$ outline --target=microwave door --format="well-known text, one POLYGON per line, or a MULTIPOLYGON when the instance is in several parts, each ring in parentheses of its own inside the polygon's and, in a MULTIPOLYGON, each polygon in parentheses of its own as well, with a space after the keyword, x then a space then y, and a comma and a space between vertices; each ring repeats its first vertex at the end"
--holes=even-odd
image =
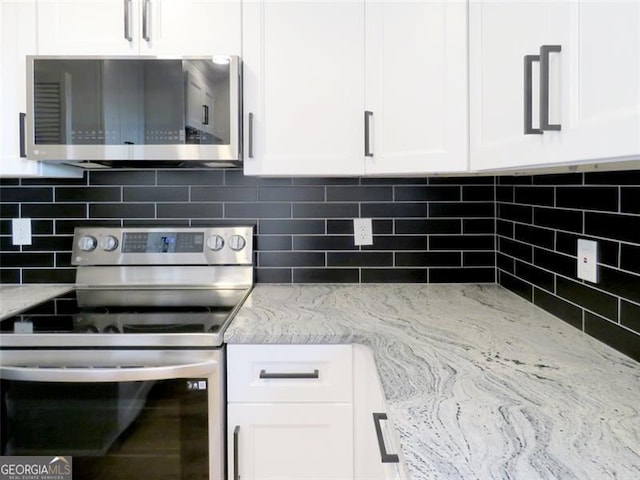
POLYGON ((27 116, 27 157, 34 160, 57 161, 79 165, 87 161, 112 167, 123 161, 143 161, 137 166, 154 161, 176 161, 180 164, 193 160, 205 163, 226 160, 236 162, 240 160, 240 88, 239 61, 237 57, 224 57, 226 62, 210 59, 161 59, 146 57, 104 58, 96 57, 46 57, 30 56, 28 63, 28 110, 34 114, 27 116))

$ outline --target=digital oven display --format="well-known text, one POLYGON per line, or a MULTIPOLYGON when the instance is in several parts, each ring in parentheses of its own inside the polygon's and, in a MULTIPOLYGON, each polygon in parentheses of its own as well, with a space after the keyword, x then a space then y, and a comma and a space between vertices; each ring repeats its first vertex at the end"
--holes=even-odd
POLYGON ((122 253, 199 253, 203 252, 204 240, 204 233, 200 232, 184 232, 180 233, 174 232, 124 232, 123 239, 122 253))

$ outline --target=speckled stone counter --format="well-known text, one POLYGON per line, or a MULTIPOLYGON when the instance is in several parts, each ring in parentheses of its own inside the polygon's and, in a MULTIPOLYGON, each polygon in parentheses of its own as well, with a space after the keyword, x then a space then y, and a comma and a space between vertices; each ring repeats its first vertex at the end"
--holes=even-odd
POLYGON ((6 318, 16 314, 26 309, 72 290, 74 286, 70 285, 34 284, 15 285, 10 284, 0 285, 0 319, 6 318))
POLYGON ((411 479, 481 480, 504 479, 637 480, 640 476, 640 364, 606 346, 498 286, 460 285, 257 285, 224 335, 227 343, 363 343, 372 349, 387 399, 390 417, 398 433, 411 479))

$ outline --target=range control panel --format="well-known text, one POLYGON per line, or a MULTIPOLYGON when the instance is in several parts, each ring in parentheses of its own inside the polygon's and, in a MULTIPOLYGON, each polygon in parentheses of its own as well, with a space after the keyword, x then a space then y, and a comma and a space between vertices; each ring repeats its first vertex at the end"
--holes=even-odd
POLYGON ((253 260, 253 226, 225 226, 224 227, 162 228, 121 228, 99 227, 80 227, 75 229, 74 236, 72 260, 74 265, 251 265, 253 260))

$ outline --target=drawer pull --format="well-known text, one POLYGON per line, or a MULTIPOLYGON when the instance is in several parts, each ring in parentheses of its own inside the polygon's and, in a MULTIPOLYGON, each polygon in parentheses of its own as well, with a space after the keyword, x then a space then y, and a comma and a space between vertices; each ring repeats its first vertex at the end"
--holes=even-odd
POLYGON ((265 370, 261 370, 259 376, 260 379, 319 379, 319 371, 320 370, 316 369, 312 372, 308 373, 270 373, 265 370))
POLYGON ((399 463, 399 458, 397 454, 390 454, 387 452, 382 433, 381 424, 381 420, 387 420, 387 413, 377 413, 373 412, 373 419, 377 437, 378 444, 381 456, 382 463, 399 463))

